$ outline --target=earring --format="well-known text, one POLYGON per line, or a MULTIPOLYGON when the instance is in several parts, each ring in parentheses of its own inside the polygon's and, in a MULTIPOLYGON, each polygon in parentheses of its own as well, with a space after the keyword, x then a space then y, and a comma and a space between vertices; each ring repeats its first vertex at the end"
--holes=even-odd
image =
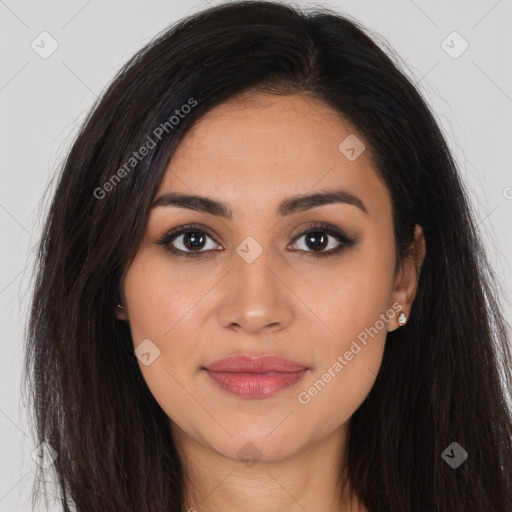
POLYGON ((124 309, 124 307, 118 304, 117 307, 117 308, 122 309, 124 309))
POLYGON ((406 324, 407 320, 407 318, 404 312, 402 311, 399 315, 397 319, 397 321, 400 327, 404 326, 406 324))

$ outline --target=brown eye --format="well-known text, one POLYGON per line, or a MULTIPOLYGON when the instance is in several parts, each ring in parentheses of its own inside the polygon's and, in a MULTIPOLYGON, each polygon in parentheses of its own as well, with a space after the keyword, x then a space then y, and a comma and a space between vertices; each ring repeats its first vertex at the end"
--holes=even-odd
POLYGON ((206 236, 200 232, 187 232, 174 239, 174 241, 183 236, 181 243, 185 248, 179 250, 194 250, 201 249, 205 246, 206 240, 206 236))
POLYGON ((195 231, 189 231, 174 236, 169 242, 169 244, 174 244, 174 248, 183 252, 200 252, 215 249, 217 245, 205 232, 197 230, 195 231))
POLYGON ((164 235, 158 244, 164 246, 171 254, 179 256, 194 256, 198 257, 203 256, 212 250, 218 250, 219 246, 213 239, 204 229, 197 227, 188 225, 179 228, 164 235))
POLYGON ((305 245, 314 250, 325 250, 325 249, 329 243, 329 239, 330 235, 328 235, 320 231, 313 231, 315 232, 310 232, 303 236, 305 239, 305 245))
POLYGON ((298 235, 295 240, 304 239, 304 242, 294 242, 293 247, 297 250, 301 251, 315 257, 329 256, 338 254, 345 248, 353 246, 357 241, 350 238, 327 225, 315 225, 310 227, 298 235))

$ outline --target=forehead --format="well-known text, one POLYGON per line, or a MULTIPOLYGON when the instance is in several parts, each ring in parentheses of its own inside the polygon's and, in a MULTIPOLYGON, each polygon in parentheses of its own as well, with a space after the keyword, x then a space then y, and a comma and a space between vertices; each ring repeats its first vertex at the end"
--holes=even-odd
MULTIPOLYGON (((389 200, 387 189, 376 172, 368 150, 364 149, 355 159, 349 159, 344 152, 347 145, 363 144, 369 149, 363 135, 359 133, 335 111, 317 99, 303 95, 282 96, 259 93, 254 93, 224 103, 208 112, 191 127, 180 142, 164 175, 158 194, 171 191, 207 195, 233 204, 233 210, 248 206, 248 200, 254 205, 264 198, 270 199, 269 206, 286 196, 313 192, 317 189, 342 189, 368 199, 369 209, 387 211, 389 200)), ((360 151, 363 145, 355 148, 360 151)))

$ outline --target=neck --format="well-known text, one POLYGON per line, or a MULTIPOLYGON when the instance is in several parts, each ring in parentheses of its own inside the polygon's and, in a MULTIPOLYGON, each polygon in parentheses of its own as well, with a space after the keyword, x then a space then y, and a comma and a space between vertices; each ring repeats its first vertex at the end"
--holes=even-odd
POLYGON ((185 512, 238 512, 242 510, 246 512, 302 512, 306 511, 327 512, 366 512, 365 508, 357 503, 357 499, 351 493, 350 486, 346 483, 342 492, 340 468, 345 442, 345 425, 320 442, 284 460, 266 461, 263 456, 260 460, 246 463, 226 457, 210 448, 197 442, 173 424, 172 428, 176 446, 185 469, 185 512))

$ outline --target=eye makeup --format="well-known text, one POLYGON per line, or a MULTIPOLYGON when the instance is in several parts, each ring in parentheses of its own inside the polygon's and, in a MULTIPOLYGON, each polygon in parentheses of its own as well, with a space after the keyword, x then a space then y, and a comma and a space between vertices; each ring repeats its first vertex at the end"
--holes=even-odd
MULTIPOLYGON (((211 248, 203 251, 204 245, 203 241, 208 237, 216 244, 215 236, 204 226, 197 224, 187 224, 171 230, 163 235, 160 240, 156 243, 160 245, 174 257, 201 258, 211 256, 213 251, 218 251, 218 248, 211 248), (197 239, 199 243, 197 246, 200 250, 186 250, 177 248, 173 243, 180 237, 186 238, 189 246, 191 240, 197 239)), ((315 258, 331 257, 339 254, 345 249, 354 246, 359 239, 350 237, 341 230, 329 224, 320 222, 311 224, 294 237, 293 241, 295 246, 299 239, 310 236, 310 240, 315 240, 312 246, 322 246, 325 240, 330 243, 329 237, 339 243, 336 247, 327 251, 322 251, 295 249, 295 251, 303 253, 307 256, 311 256, 315 258)), ((181 245, 186 247, 181 240, 181 245)))

